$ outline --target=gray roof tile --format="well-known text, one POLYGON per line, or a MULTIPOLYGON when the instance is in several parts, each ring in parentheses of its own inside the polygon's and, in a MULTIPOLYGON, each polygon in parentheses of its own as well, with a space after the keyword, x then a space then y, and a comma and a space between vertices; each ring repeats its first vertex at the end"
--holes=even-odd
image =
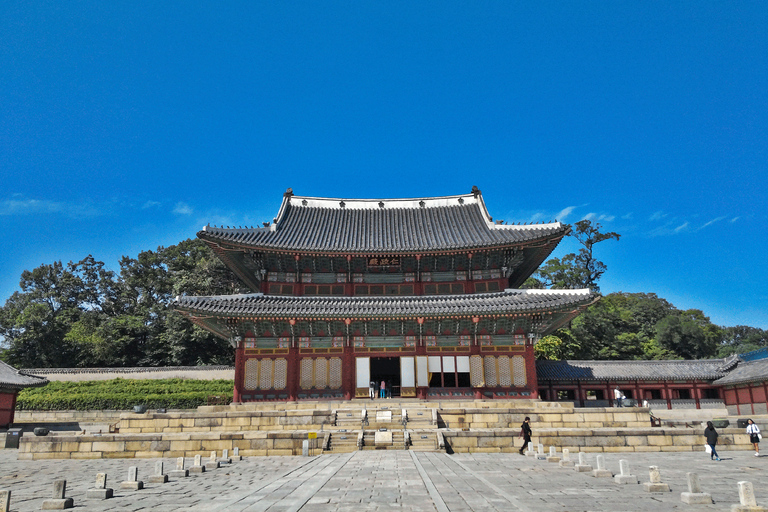
POLYGON ((0 388, 19 390, 26 387, 42 386, 48 383, 48 380, 42 377, 24 374, 4 362, 0 361, 0 388))
POLYGON ((725 359, 714 359, 712 360, 656 360, 642 361, 638 360, 626 361, 576 361, 572 360, 558 361, 540 360, 536 362, 538 380, 580 380, 584 381, 603 380, 661 380, 694 379, 712 380, 725 376, 727 371, 723 368, 725 359))
POLYGON ((269 227, 245 228, 204 227, 197 235, 207 241, 254 248, 329 253, 403 253, 419 251, 446 251, 516 245, 539 240, 563 238, 568 230, 568 226, 559 222, 527 225, 494 224, 485 206, 481 193, 477 191, 466 195, 413 199, 381 199, 371 200, 319 198, 296 196, 286 193, 275 223, 269 227))
POLYGON ((759 359, 751 361, 739 361, 734 369, 728 372, 727 375, 715 381, 716 385, 725 385, 744 384, 752 382, 762 382, 768 380, 768 359, 759 359))

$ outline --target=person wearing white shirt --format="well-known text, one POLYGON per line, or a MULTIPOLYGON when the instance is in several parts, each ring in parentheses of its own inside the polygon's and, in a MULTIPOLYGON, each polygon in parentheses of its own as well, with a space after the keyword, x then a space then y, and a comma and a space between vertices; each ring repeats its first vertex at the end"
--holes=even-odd
POLYGON ((755 449, 755 457, 759 456, 759 442, 761 437, 760 430, 756 424, 754 423, 752 419, 748 419, 747 424, 746 432, 750 437, 750 441, 753 445, 755 449))
POLYGON ((617 407, 622 407, 622 399, 623 395, 618 386, 614 389, 614 397, 616 401, 617 405, 617 407))

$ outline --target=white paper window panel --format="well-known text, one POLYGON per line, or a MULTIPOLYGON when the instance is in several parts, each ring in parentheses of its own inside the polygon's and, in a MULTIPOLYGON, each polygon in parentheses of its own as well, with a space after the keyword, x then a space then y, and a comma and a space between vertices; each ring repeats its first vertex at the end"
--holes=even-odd
POLYGON ((415 361, 414 357, 410 356, 400 357, 401 379, 401 387, 415 387, 415 361))
POLYGON ((428 360, 427 356, 416 356, 417 378, 417 386, 422 387, 426 387, 429 385, 428 374, 428 360))
POLYGON ((441 364, 441 356, 428 356, 428 372, 434 372, 438 373, 442 371, 441 364))
POLYGON ((357 357, 356 360, 356 388, 365 388, 369 387, 370 383, 370 358, 364 357, 357 357))
POLYGON ((470 373, 470 356, 457 356, 456 359, 457 373, 470 373))
POLYGON ((448 373, 455 373, 455 356, 442 356, 443 368, 443 372, 448 373))

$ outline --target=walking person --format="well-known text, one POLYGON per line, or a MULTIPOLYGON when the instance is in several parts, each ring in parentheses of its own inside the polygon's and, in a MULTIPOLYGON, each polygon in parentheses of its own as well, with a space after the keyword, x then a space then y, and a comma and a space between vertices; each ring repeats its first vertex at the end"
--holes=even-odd
POLYGON ((532 431, 530 424, 530 417, 525 417, 524 421, 521 426, 520 438, 523 437, 523 443, 519 451, 520 455, 524 455, 524 451, 527 447, 529 442, 531 441, 532 431))
POLYGON ((721 461, 718 455, 715 448, 717 441, 719 435, 715 429, 712 421, 708 421, 704 434, 707 443, 711 450, 711 460, 721 461))
POLYGON ((759 455, 759 443, 761 439, 760 429, 758 427, 753 421, 752 419, 748 419, 748 424, 746 429, 746 433, 750 436, 750 441, 753 445, 755 450, 755 456, 758 457, 759 455))

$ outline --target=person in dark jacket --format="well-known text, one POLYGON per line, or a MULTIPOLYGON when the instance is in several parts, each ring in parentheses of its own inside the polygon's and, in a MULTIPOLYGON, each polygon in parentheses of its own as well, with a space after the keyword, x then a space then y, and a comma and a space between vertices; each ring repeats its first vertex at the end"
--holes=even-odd
POLYGON ((524 450, 527 448, 528 444, 531 440, 532 430, 529 424, 530 422, 530 417, 525 417, 524 421, 521 426, 521 430, 520 434, 523 438, 523 444, 518 452, 522 455, 524 454, 524 450))
POLYGON ((707 426, 704 432, 707 444, 711 447, 711 459, 714 460, 719 461, 721 460, 718 455, 715 448, 716 444, 717 444, 718 434, 714 427, 712 421, 708 421, 707 426))

